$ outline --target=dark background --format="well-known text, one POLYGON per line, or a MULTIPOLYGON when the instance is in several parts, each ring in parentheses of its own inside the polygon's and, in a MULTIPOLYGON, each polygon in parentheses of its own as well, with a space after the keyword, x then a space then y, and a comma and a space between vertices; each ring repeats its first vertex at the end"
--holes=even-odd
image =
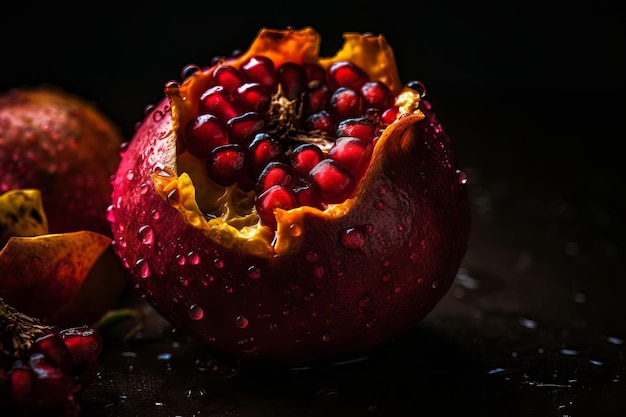
MULTIPOLYGON (((125 378, 115 348, 105 356, 106 378, 83 395, 83 406, 94 415, 190 415, 197 410, 224 415, 251 416, 289 415, 294 416, 376 416, 419 415, 596 416, 623 416, 626 409, 626 309, 625 244, 623 150, 626 83, 626 22, 617 2, 564 3, 560 6, 529 2, 485 6, 472 2, 437 2, 325 3, 321 2, 255 3, 205 1, 137 4, 92 3, 71 9, 48 3, 36 7, 25 2, 3 6, 0 22, 0 91, 24 85, 53 84, 96 102, 129 139, 146 106, 162 99, 164 82, 179 78, 185 64, 208 65, 212 57, 247 48, 261 27, 312 26, 322 35, 322 55, 331 55, 343 44, 342 32, 371 32, 384 35, 393 47, 403 81, 419 79, 427 86, 427 96, 451 138, 459 166, 468 173, 474 224, 462 272, 450 291, 425 322, 363 366, 270 378, 263 372, 250 371, 232 382, 206 382, 206 375, 189 369, 188 355, 199 353, 193 345, 175 352, 183 370, 163 382, 162 363, 147 362, 136 366, 133 376, 154 385, 136 395, 137 379, 125 378), (212 393, 192 404, 179 388, 192 379, 212 393), (164 409, 155 406, 163 396, 176 404, 164 409)), ((160 344, 136 349, 141 355, 159 352, 166 340, 160 344)))
MULTIPOLYGON (((606 107, 605 95, 626 89, 625 27, 624 14, 618 10, 618 2, 592 1, 580 6, 549 7, 548 2, 508 2, 502 5, 482 5, 478 2, 383 2, 379 3, 305 2, 272 3, 258 2, 245 6, 232 1, 174 2, 164 7, 155 3, 90 3, 89 7, 65 7, 56 2, 46 2, 35 7, 25 2, 13 2, 3 6, 0 33, 2 44, 1 90, 23 84, 49 83, 58 85, 96 101, 126 132, 142 114, 143 107, 160 98, 164 81, 180 78, 179 72, 188 62, 206 66, 214 55, 227 55, 233 50, 246 48, 262 26, 275 28, 312 26, 322 34, 322 55, 332 55, 342 43, 341 33, 351 31, 384 34, 394 49, 403 81, 419 78, 426 84, 435 102, 446 94, 457 95, 463 107, 475 106, 474 98, 521 95, 527 108, 517 116, 519 123, 536 117, 571 116, 570 121, 581 123, 585 117, 597 117, 596 106, 606 107)), ((501 105, 488 99, 483 117, 487 121, 501 105)), ((619 114, 609 112, 606 119, 619 118, 619 114)), ((444 114, 443 118, 455 118, 454 114, 444 114)))

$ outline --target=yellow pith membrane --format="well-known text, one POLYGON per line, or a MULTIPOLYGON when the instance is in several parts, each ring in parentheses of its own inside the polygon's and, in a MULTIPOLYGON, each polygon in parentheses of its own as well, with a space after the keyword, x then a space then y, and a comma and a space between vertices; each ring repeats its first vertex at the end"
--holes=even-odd
MULTIPOLYGON (((311 27, 298 30, 282 30, 262 29, 247 51, 238 57, 226 59, 222 62, 239 69, 248 58, 255 56, 265 56, 271 59, 277 68, 288 61, 298 64, 317 64, 326 70, 336 61, 350 61, 365 71, 372 81, 382 81, 389 87, 399 109, 397 120, 387 127, 376 142, 368 171, 358 184, 353 197, 336 204, 331 204, 324 210, 307 206, 286 210, 279 208, 275 210, 277 225, 276 231, 262 224, 255 207, 255 191, 243 191, 237 184, 224 187, 213 182, 206 174, 203 161, 182 148, 177 154, 177 159, 155 168, 152 177, 157 193, 179 211, 188 223, 205 231, 206 235, 222 246, 241 250, 246 253, 264 257, 270 257, 298 251, 307 232, 303 224, 304 216, 315 216, 328 219, 340 217, 349 212, 360 194, 371 180, 369 173, 382 163, 384 147, 400 146, 411 141, 403 137, 413 133, 406 127, 424 118, 424 114, 419 110, 420 96, 417 91, 401 86, 393 52, 383 36, 365 35, 354 33, 344 33, 344 45, 333 57, 319 57, 320 37, 311 27)), ((173 128, 170 134, 175 135, 179 145, 186 124, 198 115, 198 104, 201 95, 209 86, 214 66, 196 72, 179 85, 170 85, 165 90, 171 101, 173 128)), ((274 101, 287 100, 275 95, 274 101)))

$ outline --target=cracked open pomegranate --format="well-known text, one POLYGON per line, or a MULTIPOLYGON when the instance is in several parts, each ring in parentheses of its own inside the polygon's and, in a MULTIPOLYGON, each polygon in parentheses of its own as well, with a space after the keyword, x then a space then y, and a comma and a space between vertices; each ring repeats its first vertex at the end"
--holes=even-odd
POLYGON ((177 327, 218 350, 240 357, 295 363, 308 362, 364 352, 407 331, 429 313, 447 291, 465 255, 470 221, 465 175, 455 164, 448 137, 425 99, 425 86, 419 81, 400 82, 392 49, 382 35, 346 33, 343 47, 332 57, 319 57, 320 36, 314 29, 261 30, 246 52, 236 56, 217 58, 208 67, 188 66, 182 71, 183 82, 167 82, 163 99, 148 113, 123 153, 115 178, 109 215, 114 237, 114 249, 133 276, 135 290, 177 327))

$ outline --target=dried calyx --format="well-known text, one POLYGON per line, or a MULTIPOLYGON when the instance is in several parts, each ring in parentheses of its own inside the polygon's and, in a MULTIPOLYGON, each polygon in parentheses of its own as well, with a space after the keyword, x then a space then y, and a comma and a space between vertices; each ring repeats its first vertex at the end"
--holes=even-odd
POLYGON ((7 304, 0 297, 0 367, 5 368, 17 360, 23 360, 27 355, 36 339, 52 329, 52 327, 44 324, 38 319, 29 316, 18 311, 14 308, 7 304))

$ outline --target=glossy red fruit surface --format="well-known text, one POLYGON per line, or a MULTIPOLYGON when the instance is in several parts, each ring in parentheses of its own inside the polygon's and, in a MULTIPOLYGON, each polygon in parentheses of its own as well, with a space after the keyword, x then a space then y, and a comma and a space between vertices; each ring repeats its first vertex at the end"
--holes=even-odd
POLYGON ((403 84, 399 78, 392 49, 383 36, 346 33, 344 46, 333 57, 319 57, 320 36, 312 28, 261 31, 245 53, 197 71, 182 82, 167 83, 164 97, 142 123, 126 150, 115 176, 110 215, 115 251, 133 276, 135 290, 176 326, 214 348, 239 357, 300 363, 366 351, 404 333, 427 315, 449 289, 466 251, 470 222, 465 176, 456 166, 449 139, 415 82, 403 84), (185 128, 205 111, 225 121, 248 111, 237 98, 238 81, 260 83, 271 92, 269 110, 258 113, 264 121, 261 131, 251 132, 246 145, 229 143, 222 170, 212 159, 221 146, 200 158, 184 149, 185 128), (297 147, 313 143, 320 151, 297 156, 297 147), (224 85, 214 107, 206 106, 207 95, 216 95, 221 78, 224 85), (284 169, 262 176, 270 163, 284 169), (328 92, 322 99, 318 94, 322 88, 328 92), (363 139, 364 147, 350 142, 363 139), (297 180, 287 179, 293 173, 297 180))
POLYGON ((111 229, 105 217, 112 189, 110 179, 120 161, 119 148, 122 143, 122 137, 117 127, 95 104, 61 89, 46 86, 15 88, 0 94, 0 194, 11 190, 31 188, 41 191, 51 233, 71 232, 81 230, 88 230, 111 236, 111 229))

